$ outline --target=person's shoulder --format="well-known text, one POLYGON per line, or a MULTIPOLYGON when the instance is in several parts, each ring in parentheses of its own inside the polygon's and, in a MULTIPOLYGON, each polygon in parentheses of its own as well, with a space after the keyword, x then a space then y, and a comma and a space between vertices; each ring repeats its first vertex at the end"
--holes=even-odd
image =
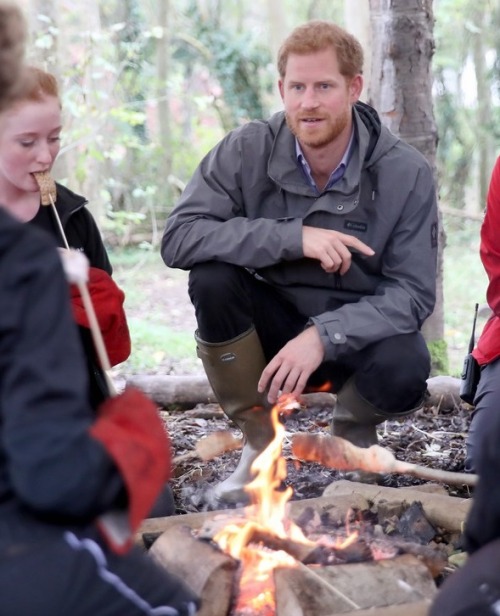
POLYGON ((87 199, 83 196, 73 191, 66 186, 56 181, 57 193, 57 199, 56 203, 57 207, 70 212, 84 207, 87 203, 87 199))
POLYGON ((253 119, 232 130, 227 136, 237 139, 254 138, 260 136, 273 138, 284 122, 284 112, 277 112, 267 119, 253 119))

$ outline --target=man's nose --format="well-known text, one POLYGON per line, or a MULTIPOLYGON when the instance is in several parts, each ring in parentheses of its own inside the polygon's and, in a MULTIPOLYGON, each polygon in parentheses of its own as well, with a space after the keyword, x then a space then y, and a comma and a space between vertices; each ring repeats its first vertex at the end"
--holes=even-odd
POLYGON ((304 93, 304 95, 302 99, 302 103, 303 107, 310 109, 317 107, 319 103, 318 99, 317 94, 314 88, 307 88, 304 93))

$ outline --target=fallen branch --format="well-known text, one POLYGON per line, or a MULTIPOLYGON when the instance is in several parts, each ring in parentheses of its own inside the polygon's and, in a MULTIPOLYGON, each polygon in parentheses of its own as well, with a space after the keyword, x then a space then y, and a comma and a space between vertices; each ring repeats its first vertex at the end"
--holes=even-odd
MULTIPOLYGON (((197 404, 207 404, 216 403, 216 398, 206 376, 203 374, 178 376, 174 375, 131 375, 126 378, 125 384, 137 387, 143 391, 156 403, 161 407, 166 408, 173 406, 184 409, 194 408, 197 404)), ((427 379, 427 386, 430 395, 425 405, 435 406, 443 411, 456 409, 462 403, 459 395, 460 379, 449 376, 438 376, 427 379)), ((304 394, 300 398, 300 404, 307 408, 319 406, 328 407, 333 407, 336 400, 335 394, 324 392, 313 392, 304 394)))
POLYGON ((317 462, 327 467, 339 470, 361 470, 378 473, 396 473, 405 474, 449 484, 475 486, 477 482, 477 475, 465 473, 458 473, 429 468, 397 460, 393 454, 385 448, 375 445, 368 448, 360 448, 342 438, 320 433, 297 433, 292 438, 292 454, 299 459, 317 462))

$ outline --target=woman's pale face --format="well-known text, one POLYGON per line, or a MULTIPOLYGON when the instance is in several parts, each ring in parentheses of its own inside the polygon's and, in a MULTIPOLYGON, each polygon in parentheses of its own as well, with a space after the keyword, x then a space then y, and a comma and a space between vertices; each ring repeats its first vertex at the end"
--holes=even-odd
POLYGON ((38 185, 32 174, 36 172, 50 171, 60 149, 61 117, 61 110, 58 98, 50 96, 45 96, 39 101, 21 101, 0 114, 0 187, 8 188, 23 192, 35 192, 40 191, 38 185))

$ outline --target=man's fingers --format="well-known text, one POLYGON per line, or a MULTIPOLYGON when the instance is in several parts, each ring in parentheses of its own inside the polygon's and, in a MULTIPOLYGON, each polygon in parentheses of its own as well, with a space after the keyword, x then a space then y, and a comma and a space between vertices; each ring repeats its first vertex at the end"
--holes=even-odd
POLYGON ((363 242, 357 238, 353 236, 339 233, 338 235, 341 236, 341 240, 343 244, 351 249, 351 253, 352 251, 359 252, 367 256, 373 256, 375 253, 373 249, 363 242))

